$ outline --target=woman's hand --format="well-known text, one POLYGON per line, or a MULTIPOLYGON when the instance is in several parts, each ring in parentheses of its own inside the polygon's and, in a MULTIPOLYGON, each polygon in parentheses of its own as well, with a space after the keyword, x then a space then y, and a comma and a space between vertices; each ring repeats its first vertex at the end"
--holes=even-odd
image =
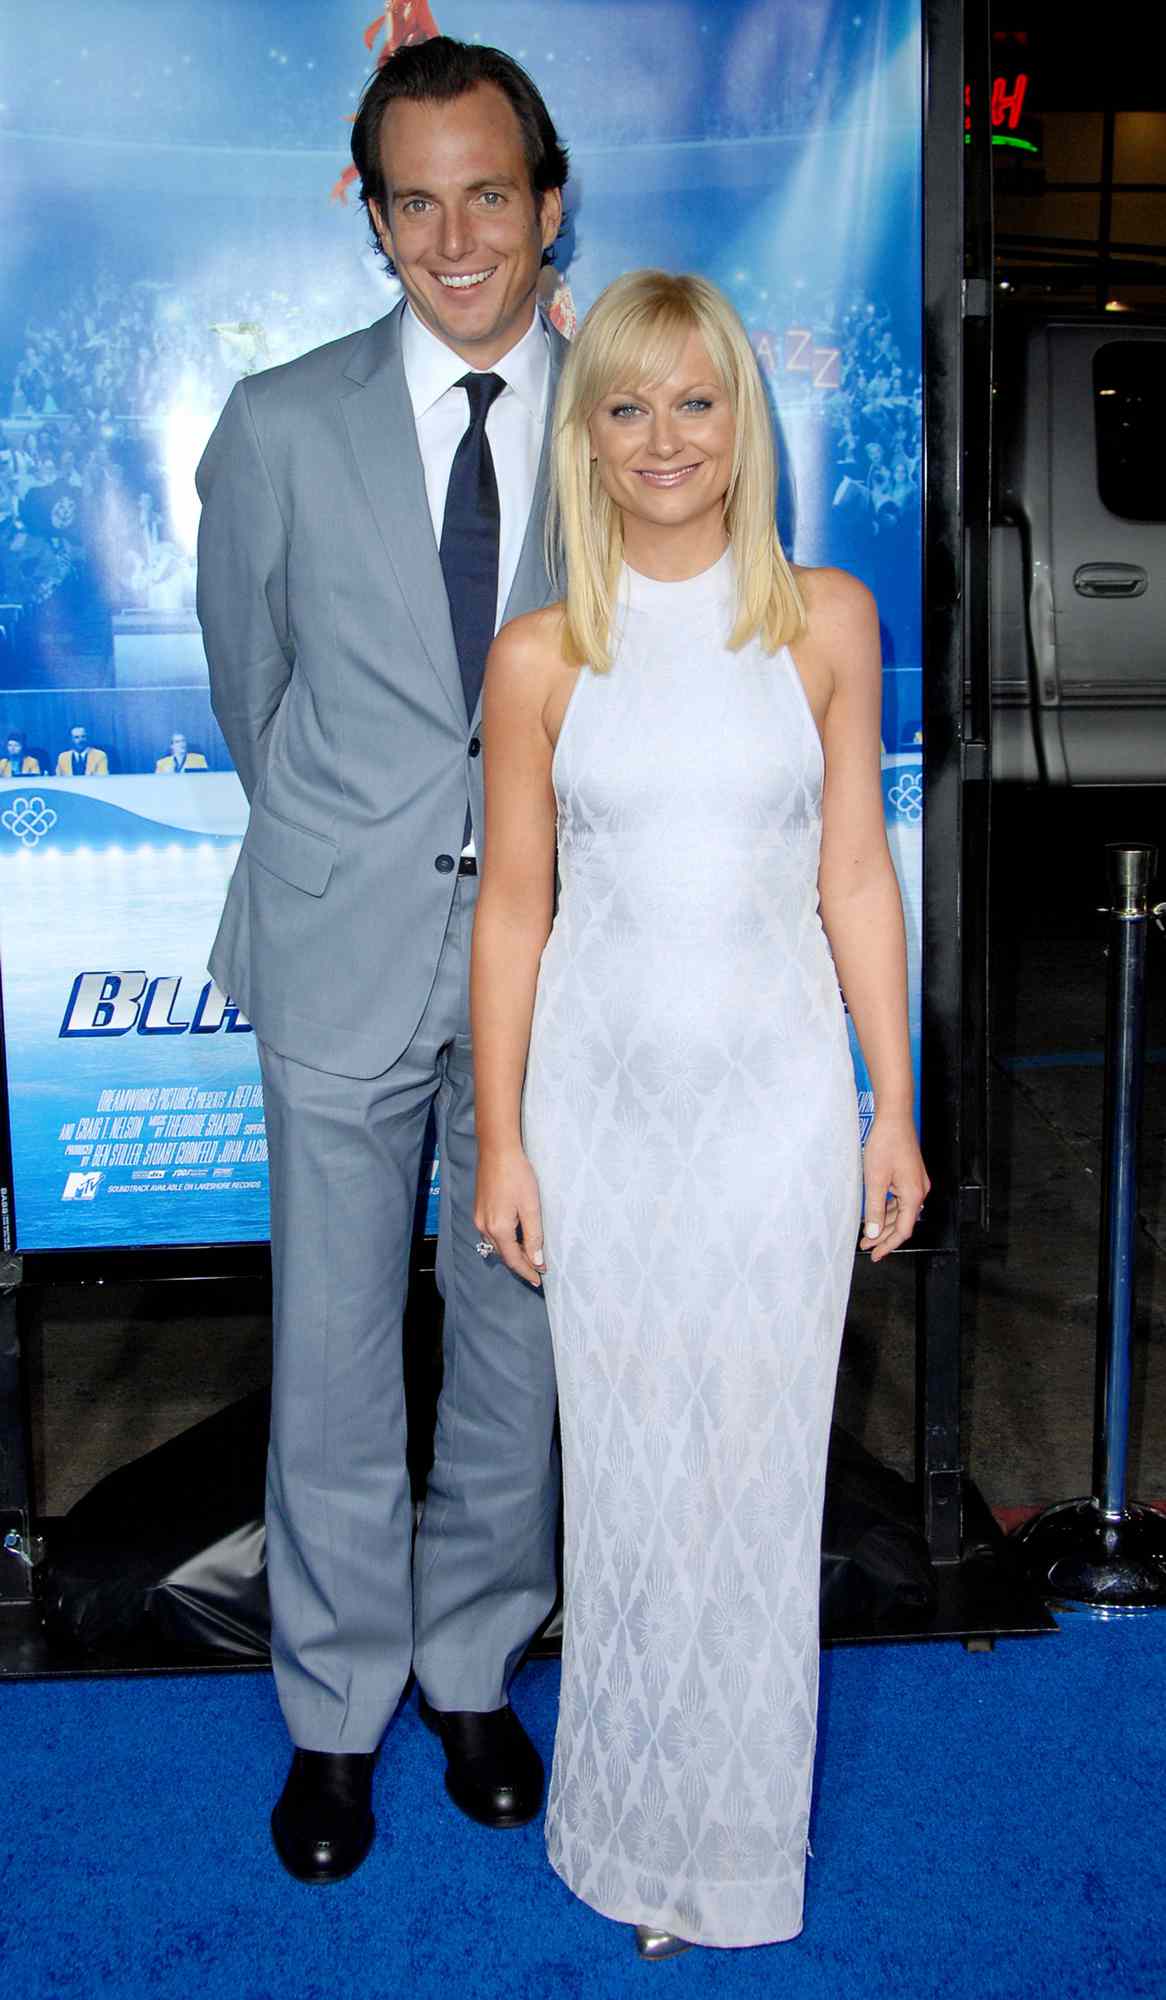
POLYGON ((880 1115, 876 1112, 864 1152, 864 1218, 861 1245, 875 1263, 910 1239, 930 1186, 911 1116, 880 1115))
POLYGON ((491 1243, 507 1267, 536 1288, 540 1286, 544 1262, 540 1200, 534 1172, 524 1152, 518 1148, 501 1154, 479 1153, 474 1221, 483 1239, 491 1243))

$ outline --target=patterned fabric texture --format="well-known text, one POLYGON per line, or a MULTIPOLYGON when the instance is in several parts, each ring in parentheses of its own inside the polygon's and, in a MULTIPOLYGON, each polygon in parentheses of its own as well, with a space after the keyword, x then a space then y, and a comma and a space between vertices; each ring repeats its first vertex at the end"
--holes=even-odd
POLYGON ((829 1419, 858 1222, 861 1173, 855 1088, 837 979, 816 906, 823 752, 790 654, 727 650, 734 585, 730 553, 712 569, 679 584, 622 574, 617 652, 609 675, 579 674, 554 759, 562 895, 540 971, 524 1105, 525 1140, 540 1183, 564 1449, 566 1605, 561 1709, 547 1815, 548 1855, 569 1888, 601 1913, 711 1945, 740 1946, 788 1939, 800 1930, 816 1718, 820 1528, 829 1419))

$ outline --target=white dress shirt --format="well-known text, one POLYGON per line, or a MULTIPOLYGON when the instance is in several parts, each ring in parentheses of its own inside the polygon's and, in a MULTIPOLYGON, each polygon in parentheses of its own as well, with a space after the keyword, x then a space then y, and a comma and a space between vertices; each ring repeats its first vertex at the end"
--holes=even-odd
MULTIPOLYGON (((500 506, 499 567, 495 630, 501 622, 524 540, 540 460, 549 385, 549 353, 545 331, 537 308, 532 324, 514 347, 488 370, 475 371, 426 327, 409 305, 405 305, 401 332, 403 366, 413 411, 435 541, 440 544, 448 484, 457 447, 470 422, 467 392, 456 385, 467 372, 497 373, 507 384, 487 412, 486 431, 494 466, 500 506)), ((467 859, 477 854, 473 833, 461 852, 467 859)))
POLYGON ((468 395, 456 385, 467 372, 495 373, 507 383, 487 413, 486 428, 499 493, 500 511, 499 571, 495 631, 500 623, 517 567, 530 512, 541 454, 550 372, 548 345, 540 314, 512 349, 486 371, 472 371, 464 359, 437 338, 407 305, 402 318, 401 347, 407 387, 413 409, 435 541, 440 544, 447 490, 454 456, 470 421, 468 395))

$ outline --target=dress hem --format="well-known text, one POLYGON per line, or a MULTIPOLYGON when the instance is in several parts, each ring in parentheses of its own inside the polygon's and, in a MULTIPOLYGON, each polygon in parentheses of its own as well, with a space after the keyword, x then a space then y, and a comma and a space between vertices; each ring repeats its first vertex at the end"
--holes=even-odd
POLYGON ((657 1913, 647 1914, 641 1909, 605 1906, 577 1890, 554 1858, 548 1853, 549 1865, 571 1894, 597 1913, 611 1921, 666 1930, 693 1946, 717 1949, 745 1949, 790 1943, 803 1933, 804 1922, 800 1922, 796 1929, 776 1935, 738 1938, 722 1938, 703 1934, 698 1937, 688 1936, 685 1931, 676 1929, 672 1920, 666 1921, 657 1913))

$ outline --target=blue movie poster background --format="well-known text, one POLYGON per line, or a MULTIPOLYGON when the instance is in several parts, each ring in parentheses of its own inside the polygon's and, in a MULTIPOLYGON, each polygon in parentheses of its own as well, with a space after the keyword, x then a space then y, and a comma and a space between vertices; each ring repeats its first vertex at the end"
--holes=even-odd
MULTIPOLYGON (((9 8, 2 23, 0 413, 0 938, 18 1247, 28 1249, 250 1240, 266 1235, 266 1168, 253 1033, 207 984, 205 958, 245 821, 245 803, 211 712, 193 605, 197 457, 234 380, 379 316, 399 294, 372 251, 345 169, 349 118, 368 70, 403 22, 361 0, 111 2, 95 13, 9 8)), ((919 1024, 921 616, 920 71, 919 0, 719 0, 719 4, 432 0, 441 31, 507 47, 538 80, 573 157, 569 224, 547 302, 566 331, 613 275, 646 262, 702 271, 726 287, 744 317, 771 389, 783 468, 780 526, 796 560, 852 568, 879 596, 886 664, 883 724, 887 818, 909 918, 913 1036, 919 1024)))

